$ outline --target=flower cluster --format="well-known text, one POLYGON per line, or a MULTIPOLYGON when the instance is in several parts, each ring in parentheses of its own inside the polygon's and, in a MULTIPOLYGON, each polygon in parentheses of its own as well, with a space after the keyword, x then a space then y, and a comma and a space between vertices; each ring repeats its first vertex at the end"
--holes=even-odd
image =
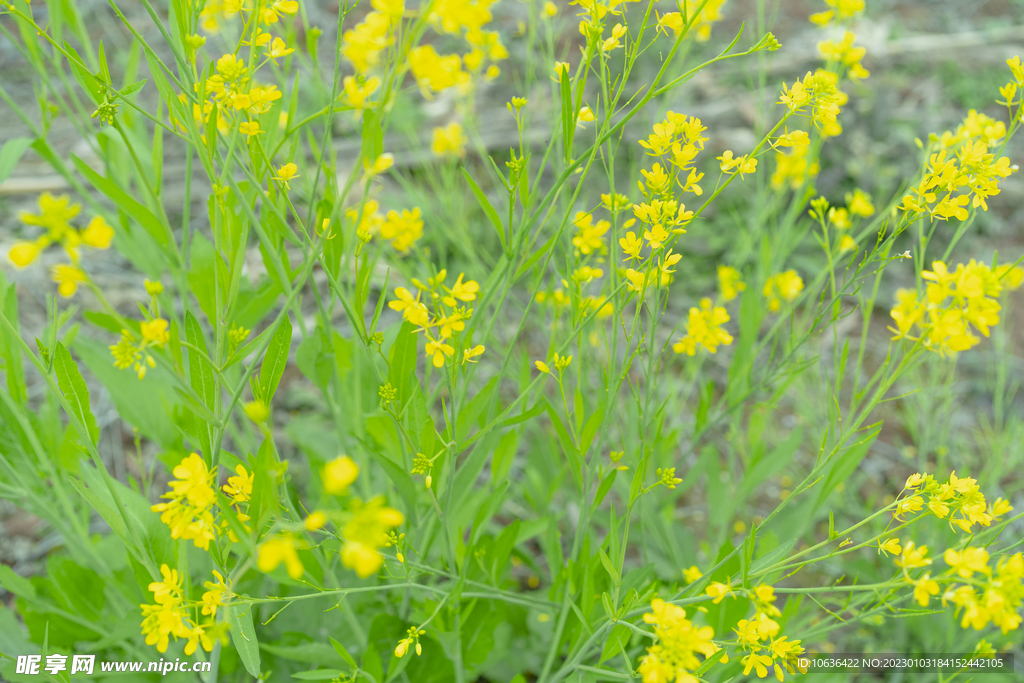
POLYGON ((8 255, 13 264, 19 268, 27 267, 50 245, 56 243, 62 245, 71 263, 52 266, 51 277, 58 285, 60 296, 69 297, 74 295, 80 282, 86 281, 86 274, 79 268, 81 246, 99 249, 108 249, 114 236, 114 229, 100 216, 95 216, 86 227, 79 231, 68 222, 80 213, 80 204, 71 204, 68 196, 55 197, 49 193, 43 193, 39 199, 40 214, 22 212, 19 217, 22 222, 42 228, 46 231, 35 240, 18 242, 11 248, 8 255))
POLYGON ((771 179, 772 188, 779 189, 787 185, 793 189, 802 187, 807 178, 816 176, 820 168, 817 160, 809 160, 810 137, 805 131, 797 130, 789 132, 787 128, 785 133, 774 140, 772 144, 776 151, 775 157, 776 167, 771 179), (782 152, 779 148, 791 148, 790 153, 782 152))
MULTIPOLYGON (((954 217, 962 221, 968 218, 968 206, 988 211, 987 198, 999 194, 998 182, 1018 170, 1007 157, 997 158, 991 150, 1001 144, 1007 133, 1005 123, 971 110, 955 131, 946 131, 940 136, 931 135, 928 150, 933 150, 925 166, 922 179, 910 194, 903 197, 902 210, 913 217, 927 215, 934 219, 947 220, 954 217)), ((1018 83, 1011 82, 1000 91, 1007 99, 1008 106, 1012 105, 1018 83)), ((1014 65, 1019 63, 1019 56, 1008 61, 1015 78, 1024 85, 1024 77, 1014 65)))
POLYGON ((834 72, 819 68, 815 73, 808 72, 802 80, 795 81, 791 88, 784 83, 779 102, 787 106, 789 114, 808 115, 817 129, 826 137, 838 136, 843 129, 837 119, 841 107, 847 103, 849 97, 838 89, 839 76, 834 72))
POLYGON ((457 157, 462 158, 465 154, 465 146, 467 141, 460 123, 454 121, 444 127, 438 127, 433 130, 432 152, 437 156, 442 157, 457 157))
POLYGON ((380 212, 380 205, 377 200, 369 199, 360 206, 346 209, 346 217, 356 228, 357 237, 363 242, 367 242, 375 235, 390 243, 395 250, 401 253, 408 252, 423 235, 423 222, 420 207, 401 211, 391 210, 385 215, 380 212))
POLYGON ((824 60, 829 63, 840 64, 848 69, 848 73, 851 79, 856 80, 866 79, 870 74, 860 62, 866 52, 865 47, 854 47, 853 43, 856 38, 854 32, 846 31, 842 39, 837 41, 831 40, 826 40, 818 43, 818 50, 824 60))
POLYGON ((791 304, 803 289, 804 285, 801 277, 793 269, 770 276, 766 281, 763 290, 763 295, 768 301, 769 309, 775 313, 781 308, 783 300, 791 304))
POLYGON ((930 474, 915 474, 908 478, 905 488, 914 492, 898 502, 895 516, 899 520, 906 514, 924 509, 940 519, 948 519, 950 526, 954 531, 959 529, 970 534, 975 524, 987 527, 994 520, 1011 511, 1012 507, 1006 500, 999 498, 989 506, 975 479, 968 477, 958 478, 954 470, 946 483, 940 483, 930 474), (928 502, 924 503, 927 495, 928 502))
POLYGON ((116 345, 108 346, 114 358, 114 365, 121 370, 132 366, 140 380, 144 378, 148 367, 153 368, 156 364, 154 358, 147 352, 151 348, 163 348, 170 339, 168 328, 168 321, 162 318, 139 322, 140 331, 138 337, 130 329, 122 329, 120 339, 116 345))
POLYGON ((784 669, 794 674, 797 669, 796 660, 805 650, 800 645, 800 640, 790 641, 787 636, 779 636, 780 626, 774 618, 780 616, 780 612, 774 604, 776 597, 772 586, 761 584, 750 591, 750 598, 755 608, 755 616, 751 619, 741 619, 735 628, 738 643, 747 654, 741 660, 744 667, 744 675, 749 675, 753 669, 759 678, 765 678, 768 674, 768 667, 773 666, 775 674, 780 681, 784 680, 784 669))
POLYGON ((190 657, 200 644, 206 652, 212 651, 216 640, 226 638, 227 622, 216 624, 215 617, 217 609, 231 593, 218 572, 212 572, 218 581, 204 583, 208 590, 198 602, 187 602, 184 598, 181 575, 164 564, 160 568, 163 581, 149 583, 148 590, 154 594, 153 604, 141 604, 143 619, 141 627, 147 645, 156 645, 159 652, 165 653, 171 637, 188 639, 183 653, 190 657), (202 624, 190 617, 198 607, 208 619, 202 624))
POLYGON ((746 290, 746 283, 742 281, 742 275, 737 269, 730 266, 719 265, 717 269, 719 288, 725 301, 730 301, 734 299, 742 292, 746 290))
POLYGON ((811 22, 825 27, 835 21, 848 21, 863 13, 865 6, 865 0, 825 0, 825 4, 831 9, 813 14, 808 18, 811 22))
POLYGON ((925 296, 921 299, 917 290, 899 290, 896 295, 898 303, 890 312, 897 325, 896 329, 890 328, 896 339, 906 338, 920 343, 930 350, 946 355, 968 349, 981 342, 972 332, 974 328, 987 338, 990 328, 999 323, 1000 303, 996 300, 1003 290, 1017 289, 1024 278, 1024 269, 1005 265, 992 268, 972 260, 967 264, 960 264, 951 273, 942 261, 933 261, 931 271, 922 271, 922 277, 929 281, 925 296), (910 335, 916 328, 916 336, 910 335))
MULTIPOLYGON (((161 513, 161 521, 170 528, 172 538, 192 540, 195 546, 204 550, 228 527, 228 519, 218 519, 217 496, 214 488, 217 477, 217 467, 210 469, 200 455, 192 452, 174 468, 172 474, 176 478, 169 483, 170 490, 161 497, 169 501, 152 505, 152 511, 161 513)), ((244 466, 238 465, 235 470, 236 476, 230 477, 223 490, 232 500, 239 521, 244 524, 249 518, 240 507, 248 503, 252 492, 254 474, 247 471, 244 466)), ((227 529, 229 540, 238 541, 233 532, 227 529)))
POLYGON ((961 619, 961 627, 981 630, 991 623, 1000 628, 1004 634, 1017 629, 1023 620, 1018 611, 1024 601, 1024 556, 1020 553, 1001 558, 994 569, 989 565, 990 555, 985 548, 967 546, 961 550, 947 549, 942 558, 949 567, 947 571, 934 576, 928 571, 914 578, 908 570, 922 568, 932 564, 932 560, 926 558, 927 547, 916 548, 912 542, 907 542, 902 555, 895 563, 902 569, 905 581, 913 586, 914 599, 921 607, 928 607, 932 597, 940 594, 940 582, 947 584, 941 595, 941 603, 944 608, 951 602, 961 619))
MULTIPOLYGON (((652 612, 643 615, 644 623, 653 625, 655 643, 647 649, 647 653, 641 660, 638 671, 644 681, 661 683, 684 682, 695 680, 689 672, 699 667, 701 662, 695 655, 700 654, 707 658, 721 650, 712 640, 715 631, 709 626, 696 626, 686 618, 686 610, 655 597, 651 603, 652 612)), ((727 661, 727 655, 720 655, 723 661, 727 661)))
POLYGON ((448 273, 444 269, 425 283, 413 278, 412 283, 418 290, 415 297, 404 287, 395 288, 396 300, 389 302, 389 307, 402 313, 403 319, 418 327, 417 331, 423 331, 426 338, 425 352, 436 368, 444 367, 446 358, 454 357, 456 350, 448 341, 454 339, 453 334, 464 331, 466 322, 471 316, 474 310, 461 305, 475 300, 479 291, 479 284, 471 280, 463 282, 464 273, 460 275, 450 288, 443 285, 448 273), (432 310, 420 299, 428 295, 432 306, 432 310))
POLYGON ((724 307, 713 307, 711 299, 703 298, 700 303, 700 308, 692 307, 689 311, 689 317, 686 336, 682 337, 673 345, 673 349, 677 354, 685 352, 689 356, 695 355, 697 347, 701 346, 711 353, 715 353, 719 344, 728 345, 732 343, 733 337, 725 330, 721 326, 731 318, 724 307))

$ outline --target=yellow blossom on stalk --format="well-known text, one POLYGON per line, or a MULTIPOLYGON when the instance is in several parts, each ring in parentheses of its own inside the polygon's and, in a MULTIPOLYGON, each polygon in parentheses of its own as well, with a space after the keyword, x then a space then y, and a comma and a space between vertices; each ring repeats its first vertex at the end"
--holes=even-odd
POLYGON ((549 0, 545 2, 543 9, 544 16, 547 18, 551 18, 555 17, 558 13, 558 9, 556 5, 549 0))
POLYGON ((804 285, 799 275, 793 269, 769 277, 764 286, 763 294, 768 300, 770 310, 774 312, 779 310, 784 299, 788 303, 792 303, 803 289, 804 285))
POLYGON ((853 193, 846 193, 845 198, 849 212, 855 216, 869 217, 876 211, 869 196, 860 189, 856 189, 853 193))
POLYGON ((477 358, 485 352, 485 347, 482 345, 478 345, 472 348, 464 350, 463 364, 470 362, 478 362, 477 358))
POLYGON ((694 655, 700 654, 707 658, 719 651, 719 647, 712 642, 714 631, 710 626, 697 627, 687 618, 685 610, 655 597, 651 603, 652 612, 644 615, 644 622, 653 625, 655 643, 647 649, 647 653, 641 660, 638 671, 643 681, 657 683, 674 681, 684 683, 695 680, 689 672, 698 668, 702 662, 694 655))
POLYGON ((734 299, 742 292, 746 290, 746 285, 742 280, 742 275, 738 270, 730 266, 719 265, 717 271, 719 287, 723 297, 726 301, 730 301, 734 299))
POLYGON ((383 564, 383 557, 377 549, 387 544, 390 531, 405 522, 404 515, 397 510, 385 506, 383 497, 377 497, 364 504, 356 500, 351 507, 352 517, 342 530, 343 542, 341 553, 342 564, 353 569, 361 579, 377 572, 383 564))
POLYGON ((917 512, 921 510, 923 506, 923 498, 918 495, 913 495, 899 501, 894 514, 894 518, 902 521, 904 516, 909 513, 917 512))
POLYGON ((903 548, 901 556, 894 561, 896 565, 905 569, 911 569, 923 567, 931 564, 932 560, 926 557, 928 550, 927 546, 916 547, 913 541, 908 541, 903 548))
POLYGON ((295 14, 298 10, 298 4, 297 0, 275 0, 271 3, 269 2, 261 9, 260 18, 261 23, 266 24, 276 23, 282 16, 295 14))
POLYGON ((713 598, 712 602, 715 604, 719 604, 726 596, 732 594, 731 585, 731 581, 724 584, 719 582, 712 582, 705 588, 705 593, 713 598))
POLYGON ((122 329, 121 338, 117 345, 108 346, 115 360, 114 365, 121 370, 132 366, 140 380, 145 377, 147 367, 155 367, 155 361, 148 351, 150 347, 161 348, 170 341, 167 320, 160 318, 156 318, 149 321, 141 321, 140 327, 141 340, 137 339, 134 333, 127 329, 122 329))
POLYGON ((914 599, 923 607, 928 607, 930 600, 930 596, 938 595, 939 589, 938 583, 930 578, 930 573, 925 573, 919 580, 913 582, 914 586, 914 599))
POLYGON ((419 294, 415 297, 406 289, 402 287, 395 288, 395 295, 399 298, 388 303, 390 309, 402 312, 403 319, 419 327, 425 327, 429 321, 429 314, 425 305, 419 301, 419 294))
POLYGON ((880 553, 886 553, 899 554, 903 551, 899 543, 899 539, 894 537, 895 538, 889 538, 878 546, 880 553))
POLYGON ((409 62, 411 70, 424 95, 429 97, 432 92, 437 92, 458 85, 468 84, 470 78, 469 74, 463 71, 461 58, 457 55, 439 55, 432 45, 421 45, 410 51, 409 62))
POLYGON ((624 238, 620 238, 619 242, 623 252, 628 256, 623 260, 638 260, 640 257, 640 252, 643 247, 641 240, 637 238, 635 232, 629 231, 624 238))
POLYGON ((465 145, 467 140, 463 132, 463 128, 459 122, 454 121, 443 127, 438 127, 433 129, 433 140, 431 149, 434 155, 441 157, 449 156, 462 158, 465 154, 465 145))
POLYGON ((857 248, 856 241, 849 235, 843 235, 840 239, 838 247, 840 253, 844 253, 853 250, 857 248))
POLYGON ((593 223, 593 216, 589 213, 581 211, 575 214, 574 223, 578 230, 572 241, 574 246, 584 255, 588 255, 595 251, 605 251, 604 236, 611 227, 611 222, 603 220, 593 223))
POLYGON ((400 215, 396 210, 389 211, 384 221, 379 228, 379 233, 382 239, 390 241, 395 250, 401 252, 407 252, 423 234, 423 223, 419 206, 410 210, 403 210, 400 215))
POLYGON ((214 485, 217 474, 217 468, 210 470, 201 456, 194 452, 181 461, 171 472, 175 478, 169 484, 171 490, 162 495, 168 502, 155 504, 151 507, 152 511, 161 513, 161 522, 170 527, 172 539, 181 538, 192 541, 196 547, 207 550, 210 542, 216 538, 217 527, 213 518, 213 512, 216 506, 216 496, 214 485))
POLYGON ((592 122, 597 119, 589 106, 583 106, 577 114, 576 123, 578 127, 583 128, 585 123, 592 122))
POLYGON ((433 366, 439 368, 444 366, 446 357, 452 357, 455 352, 454 347, 447 343, 444 336, 438 336, 436 339, 429 331, 425 333, 427 341, 425 345, 425 353, 428 358, 431 358, 433 366))
POLYGON ((307 531, 316 531, 324 527, 327 521, 327 517, 325 513, 321 511, 311 512, 304 522, 304 526, 307 531))
POLYGON ((372 160, 364 159, 363 162, 364 173, 368 176, 376 176, 388 170, 394 164, 394 156, 390 153, 384 153, 372 160))
POLYGON ((726 150, 722 156, 716 157, 720 162, 720 167, 723 172, 730 174, 739 172, 741 179, 746 174, 753 174, 756 170, 757 160, 746 155, 734 158, 732 150, 726 150))
POLYGON ((279 37, 275 37, 271 42, 267 53, 271 60, 276 64, 276 60, 294 52, 294 48, 289 48, 283 39, 279 37))
POLYGON ((999 323, 1000 304, 996 299, 1004 289, 1004 283, 1013 284, 1009 277, 1000 278, 1000 272, 1008 272, 1008 266, 991 267, 972 260, 967 264, 960 264, 951 273, 942 261, 934 261, 931 270, 922 271, 922 276, 927 282, 925 301, 920 301, 916 292, 905 290, 897 292, 898 305, 892 309, 891 315, 897 324, 894 338, 906 338, 920 342, 930 350, 946 355, 970 348, 981 341, 971 333, 975 329, 987 338, 991 327, 999 323), (916 325, 919 336, 913 338, 910 333, 916 325))
POLYGON ((261 133, 259 123, 255 121, 247 121, 240 124, 239 130, 241 134, 243 134, 250 138, 261 133))
POLYGON ((289 576, 296 580, 302 577, 305 571, 297 552, 296 541, 291 534, 283 533, 265 541, 258 547, 257 569, 264 573, 272 572, 283 562, 289 576))
POLYGON ((51 267, 51 279, 58 284, 58 291, 61 296, 67 298, 73 296, 77 290, 78 283, 86 281, 86 275, 82 270, 74 266, 65 264, 61 264, 51 267))
POLYGON ((689 568, 683 570, 684 579, 688 583, 692 583, 700 579, 703 575, 702 573, 696 565, 694 565, 689 568))
POLYGON ((359 466, 347 455, 342 455, 326 464, 322 470, 321 474, 324 490, 327 494, 336 495, 343 494, 359 475, 359 466))
POLYGON ((713 307, 711 299, 703 298, 699 309, 695 307, 690 309, 686 336, 679 339, 673 346, 673 350, 677 353, 685 353, 691 356, 695 355, 697 347, 701 346, 711 353, 715 353, 719 344, 730 345, 734 338, 720 326, 730 319, 725 307, 713 307))
POLYGON ((376 103, 369 103, 368 99, 380 86, 381 80, 376 76, 368 78, 358 75, 356 76, 346 76, 343 81, 344 95, 347 103, 355 109, 362 109, 371 106, 376 103))
POLYGON ((282 183, 286 189, 290 189, 289 182, 293 179, 299 177, 297 165, 294 163, 289 162, 278 168, 277 174, 272 178, 282 183))
POLYGON ((975 572, 986 574, 990 574, 991 570, 988 566, 989 554, 985 549, 968 547, 962 553, 951 549, 946 550, 944 557, 945 562, 962 578, 971 578, 975 572))
POLYGON ((236 476, 229 477, 228 482, 222 488, 223 492, 231 497, 234 503, 237 504, 248 502, 251 497, 255 473, 250 473, 240 464, 235 467, 236 476))
POLYGON ((230 597, 231 593, 224 581, 224 577, 216 570, 213 570, 213 574, 216 579, 215 582, 208 581, 203 584, 208 590, 203 593, 201 601, 202 607, 201 613, 215 618, 218 608, 224 605, 225 598, 230 597))
POLYGON ((85 229, 81 231, 80 237, 82 243, 90 247, 100 249, 108 249, 114 236, 114 229, 100 216, 96 216, 90 222, 85 229))

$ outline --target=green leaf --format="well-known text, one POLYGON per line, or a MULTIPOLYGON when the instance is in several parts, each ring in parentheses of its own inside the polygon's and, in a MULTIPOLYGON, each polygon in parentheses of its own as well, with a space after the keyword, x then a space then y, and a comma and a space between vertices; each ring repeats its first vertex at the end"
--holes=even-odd
POLYGON ((93 100, 97 104, 103 103, 104 98, 105 86, 97 76, 84 69, 80 66, 86 63, 72 46, 65 41, 64 48, 74 59, 68 60, 72 68, 73 75, 83 89, 93 100))
POLYGON ((515 430, 511 430, 502 437, 492 456, 491 468, 492 482, 503 481, 506 477, 516 455, 516 447, 518 443, 518 435, 515 430))
POLYGON ((362 154, 363 160, 371 163, 379 157, 383 151, 383 131, 373 109, 364 109, 363 114, 362 137, 362 154))
POLYGON ((618 571, 614 566, 611 560, 603 548, 599 548, 599 553, 602 564, 611 578, 614 585, 618 585, 621 581, 620 575, 618 571))
POLYGON ((614 482, 619 470, 617 468, 613 468, 604 478, 598 488, 594 498, 593 508, 597 508, 601 503, 609 491, 614 482))
POLYGON ((619 654, 622 648, 626 646, 630 639, 630 632, 629 628, 622 624, 617 624, 612 629, 602 651, 599 663, 602 663, 619 654))
POLYGON ((35 588, 29 580, 18 575, 6 564, 0 563, 0 585, 6 590, 16 596, 30 599, 35 597, 36 593, 35 588))
POLYGON ((338 653, 350 666, 354 667, 358 666, 355 660, 343 645, 332 637, 329 637, 330 643, 338 653))
POLYGON ((200 352, 190 350, 189 357, 189 365, 191 386, 210 410, 214 410, 216 402, 216 387, 213 370, 206 358, 208 354, 206 342, 199 323, 190 311, 186 311, 185 323, 186 331, 186 338, 189 344, 198 348, 200 352))
POLYGON ((250 463, 250 468, 254 473, 254 478, 249 511, 256 530, 261 529, 264 521, 275 516, 280 507, 277 488, 275 481, 275 473, 279 467, 274 455, 273 442, 268 438, 263 441, 256 457, 254 464, 250 463))
POLYGON ((263 400, 269 405, 280 382, 288 359, 292 337, 292 325, 287 314, 285 314, 273 336, 267 349, 260 371, 259 382, 263 400))
POLYGON ((492 559, 491 573, 492 583, 497 584, 513 550, 519 534, 521 522, 518 518, 505 528, 494 542, 491 549, 492 559))
POLYGON ((405 320, 389 352, 390 369, 389 374, 389 381, 397 391, 399 404, 402 408, 412 393, 413 384, 417 381, 415 375, 417 360, 418 339, 414 331, 416 326, 405 320))
POLYGON ((0 183, 8 178, 27 149, 32 144, 33 140, 27 137, 16 137, 5 142, 0 153, 0 183))
POLYGON ((505 238, 505 229, 497 213, 484 193, 466 170, 462 168, 462 173, 478 202, 498 234, 501 243, 504 249, 508 250, 508 245, 505 238))
POLYGON ((136 200, 112 181, 96 172, 72 153, 71 158, 76 168, 91 184, 143 227, 158 244, 166 249, 169 245, 169 231, 159 219, 145 206, 136 200))
POLYGON ((213 245, 205 236, 197 233, 192 237, 188 278, 192 291, 201 309, 211 323, 216 320, 217 255, 213 245))
POLYGON ((98 443, 99 437, 99 430, 95 418, 91 412, 88 388, 82 375, 75 361, 62 343, 57 341, 54 357, 54 368, 61 391, 70 405, 72 411, 86 428, 94 444, 98 443))
POLYGON ((259 647, 253 624, 252 611, 255 605, 242 603, 233 603, 229 606, 228 615, 229 626, 232 641, 247 672, 254 677, 259 677, 261 670, 261 661, 259 647))

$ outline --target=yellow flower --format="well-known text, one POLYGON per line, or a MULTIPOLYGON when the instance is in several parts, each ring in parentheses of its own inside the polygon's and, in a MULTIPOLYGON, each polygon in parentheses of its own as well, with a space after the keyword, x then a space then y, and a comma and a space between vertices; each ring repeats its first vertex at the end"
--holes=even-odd
POLYGON ((239 128, 240 132, 250 138, 261 133, 259 123, 255 121, 248 121, 241 123, 239 128))
POLYGON ((170 339, 167 320, 159 318, 149 321, 144 321, 140 323, 140 331, 144 344, 149 345, 162 346, 167 343, 170 339))
POLYGON ((387 153, 379 155, 374 161, 364 160, 363 162, 364 172, 369 176, 379 175, 388 169, 393 165, 394 158, 392 154, 387 153))
POLYGON ((265 423, 270 416, 270 408, 262 399, 257 400, 243 404, 243 409, 248 418, 255 423, 260 424, 265 423))
POLYGON ((229 477, 228 482, 222 488, 223 492, 232 497, 233 501, 237 504, 249 501, 252 491, 255 473, 250 473, 240 464, 235 467, 236 476, 229 477))
POLYGON ((327 521, 327 517, 325 513, 321 511, 313 511, 305 520, 304 525, 307 531, 315 531, 323 528, 327 521))
POLYGON ((702 573, 696 565, 694 565, 689 568, 683 570, 683 576, 687 583, 692 583, 700 579, 703 575, 702 573))
POLYGON ((906 569, 920 568, 931 564, 933 560, 926 558, 928 550, 926 546, 916 547, 913 541, 908 541, 903 549, 901 557, 895 560, 895 564, 906 569))
POLYGON ((275 37, 271 43, 268 53, 270 59, 276 63, 276 59, 285 56, 294 52, 294 48, 289 48, 283 39, 279 37, 275 37))
POLYGON ((916 473, 907 478, 905 485, 905 488, 912 489, 919 487, 924 481, 924 477, 919 473, 916 473))
POLYGON ((730 301, 736 298, 740 292, 745 291, 746 285, 742 280, 742 275, 738 270, 732 267, 723 265, 719 265, 717 271, 719 283, 719 288, 725 300, 730 301))
POLYGON ((475 300, 480 288, 478 283, 471 280, 463 282, 464 273, 460 273, 454 285, 450 289, 445 287, 450 296, 444 298, 444 303, 449 306, 456 306, 456 300, 466 302, 471 302, 475 300))
POLYGON ((383 497, 377 497, 364 505, 356 501, 352 507, 353 517, 342 530, 344 541, 341 554, 343 564, 355 570, 359 578, 365 578, 377 572, 383 564, 383 558, 377 549, 388 544, 389 534, 392 529, 404 523, 405 519, 401 512, 384 505, 383 497))
POLYGON ((899 554, 903 551, 899 543, 899 539, 894 537, 895 538, 889 538, 878 546, 880 552, 885 553, 899 554))
POLYGON ((356 109, 361 109, 371 105, 373 103, 368 103, 368 98, 379 88, 381 80, 377 77, 364 78, 362 75, 345 77, 343 81, 345 96, 349 104, 356 109))
POLYGON ((769 309, 774 312, 779 310, 783 300, 789 303, 794 301, 804 286, 803 281, 793 269, 769 277, 763 289, 763 294, 769 301, 769 309))
POLYGON ((690 356, 694 356, 698 346, 703 347, 711 353, 715 353, 719 344, 730 345, 734 338, 720 326, 730 319, 725 307, 713 307, 710 298, 705 298, 700 301, 701 308, 694 307, 690 309, 686 336, 679 339, 673 346, 673 350, 677 353, 685 353, 690 356))
POLYGON ((541 372, 546 374, 550 374, 550 369, 548 365, 543 361, 537 360, 535 363, 535 367, 541 372))
POLYGON ((930 596, 938 594, 939 590, 938 583, 930 578, 930 574, 926 573, 923 577, 914 583, 914 599, 923 607, 927 607, 930 601, 930 596))
POLYGON ((470 362, 478 362, 476 358, 484 353, 485 349, 484 345, 478 345, 470 349, 465 349, 464 352, 463 364, 470 362))
POLYGON ((875 211, 870 196, 858 188, 852 194, 847 192, 845 198, 849 212, 854 215, 866 217, 871 216, 875 211))
POLYGON ((230 592, 224 581, 223 577, 218 571, 213 570, 213 574, 217 580, 216 582, 206 581, 203 586, 209 590, 202 595, 202 614, 214 617, 219 607, 224 605, 224 598, 230 595, 230 592))
POLYGON ((265 574, 273 571, 283 562, 290 577, 297 580, 302 577, 304 570, 302 563, 298 556, 294 538, 289 534, 281 534, 266 541, 259 546, 258 550, 257 569, 265 574))
POLYGON ((38 256, 40 249, 38 243, 28 242, 18 242, 10 250, 8 255, 13 264, 19 268, 24 268, 31 264, 38 256))
POLYGON ((967 547, 962 553, 951 549, 946 550, 944 557, 945 562, 953 568, 961 578, 968 579, 976 572, 983 573, 987 575, 991 574, 991 570, 988 566, 989 553, 982 548, 967 547))
POLYGON ((444 341, 444 337, 436 338, 432 337, 428 331, 426 334, 427 342, 425 345, 425 353, 427 357, 432 358, 433 367, 440 368, 444 366, 446 357, 450 357, 454 355, 454 348, 449 344, 444 341))
POLYGON ((544 4, 543 11, 546 18, 552 18, 556 16, 558 12, 557 6, 549 0, 544 4))
POLYGON ((289 181, 299 176, 297 172, 297 165, 294 163, 287 163, 277 169, 277 174, 272 178, 282 183, 286 189, 290 189, 289 181))
POLYGON ((54 282, 58 283, 58 290, 61 296, 66 298, 74 295, 77 290, 78 283, 86 281, 85 273, 77 267, 70 265, 62 264, 53 266, 51 270, 51 277, 54 282))
POLYGON ((713 582, 705 588, 705 593, 713 598, 712 602, 715 604, 721 603, 724 598, 731 593, 731 583, 713 582))
POLYGON ((603 252, 605 248, 604 237, 612 225, 609 221, 601 220, 594 224, 592 214, 580 211, 575 214, 574 223, 578 230, 577 234, 573 238, 572 243, 582 254, 587 255, 599 250, 603 252))
POLYGON ((90 222, 80 235, 82 243, 93 248, 106 249, 109 247, 114 235, 114 229, 100 216, 96 216, 90 222))
POLYGON ((344 493, 347 489, 356 479, 359 473, 359 466, 347 455, 342 455, 324 466, 321 475, 325 492, 332 495, 338 495, 344 493))
POLYGON ((466 138, 463 133, 463 128, 459 122, 454 121, 443 127, 437 127, 433 129, 433 134, 432 151, 434 155, 441 157, 449 156, 456 157, 463 157, 465 153, 466 138))

